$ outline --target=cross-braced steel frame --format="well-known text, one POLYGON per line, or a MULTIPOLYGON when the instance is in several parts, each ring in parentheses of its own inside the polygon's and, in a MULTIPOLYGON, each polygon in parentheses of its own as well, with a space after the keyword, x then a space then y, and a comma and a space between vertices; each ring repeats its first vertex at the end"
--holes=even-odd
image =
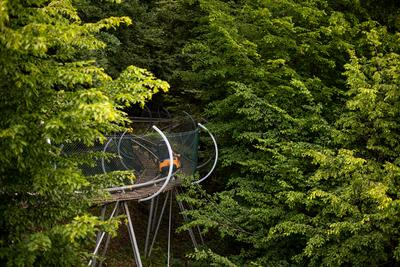
MULTIPOLYGON (((146 182, 137 184, 108 189, 107 191, 112 193, 117 192, 124 195, 125 190, 135 190, 145 187, 154 187, 155 191, 149 196, 145 196, 136 200, 140 202, 149 201, 149 214, 147 224, 146 235, 143 254, 146 258, 150 257, 168 204, 168 230, 167 253, 167 266, 171 266, 171 242, 172 220, 173 200, 176 200, 179 210, 183 217, 184 221, 189 221, 185 212, 192 207, 186 206, 182 202, 177 200, 176 196, 179 192, 180 188, 174 176, 173 169, 173 153, 172 148, 165 134, 154 125, 153 128, 164 140, 167 146, 170 159, 168 173, 166 177, 154 179, 146 182), (162 201, 161 209, 158 212, 160 201, 162 201), (164 199, 160 198, 164 194, 164 199)), ((126 224, 136 266, 143 267, 141 256, 132 221, 132 217, 128 205, 128 200, 118 200, 113 203, 104 204, 101 209, 101 217, 104 221, 107 207, 113 205, 113 209, 110 214, 109 220, 119 215, 121 209, 127 218, 126 224)), ((88 266, 102 266, 103 260, 107 252, 111 236, 105 232, 99 232, 96 239, 96 243, 92 259, 89 261, 88 266)), ((209 130, 203 125, 199 123, 198 127, 207 132, 213 141, 215 154, 212 156, 213 164, 209 171, 201 178, 193 182, 193 184, 199 184, 210 176, 214 170, 216 166, 218 158, 218 146, 215 138, 209 130)), ((198 248, 199 244, 204 244, 200 229, 197 226, 196 229, 190 229, 188 232, 194 248, 198 248), (196 235, 198 236, 199 240, 197 240, 196 235)), ((198 166, 201 168, 204 164, 198 166)), ((103 170, 105 171, 104 166, 103 162, 103 170)))

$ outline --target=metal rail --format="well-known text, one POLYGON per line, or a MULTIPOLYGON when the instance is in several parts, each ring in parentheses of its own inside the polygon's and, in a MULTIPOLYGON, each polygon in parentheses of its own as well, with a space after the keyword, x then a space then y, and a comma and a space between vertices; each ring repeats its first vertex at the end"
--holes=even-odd
MULTIPOLYGON (((101 159, 101 163, 102 169, 105 175, 107 172, 105 168, 104 155, 101 159)), ((110 137, 105 146, 104 145, 103 153, 106 153, 106 150, 108 146, 113 139, 113 137, 110 137)))
POLYGON ((164 183, 159 190, 152 195, 150 196, 139 200, 139 202, 141 202, 149 200, 157 196, 162 193, 164 189, 165 189, 169 182, 172 177, 173 169, 173 154, 171 146, 166 136, 160 129, 153 125, 153 129, 157 131, 160 134, 167 146, 168 151, 170 160, 169 161, 169 167, 168 174, 166 178, 164 183))
POLYGON ((206 179, 211 175, 215 168, 218 160, 218 148, 217 143, 215 138, 211 133, 206 127, 199 123, 198 122, 198 126, 207 132, 210 136, 214 144, 215 154, 214 162, 213 165, 210 170, 206 175, 199 179, 191 183, 194 184, 198 184, 205 180, 206 179))

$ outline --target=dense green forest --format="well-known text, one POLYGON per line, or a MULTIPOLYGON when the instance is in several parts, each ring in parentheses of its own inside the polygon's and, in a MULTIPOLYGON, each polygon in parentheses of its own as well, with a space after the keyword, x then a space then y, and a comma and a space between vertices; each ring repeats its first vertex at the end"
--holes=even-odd
POLYGON ((188 215, 193 219, 181 229, 199 225, 206 234, 206 247, 191 254, 190 260, 200 266, 400 266, 400 4, 394 0, 280 0, 107 0, 0 0, 0 149, 0 262, 7 266, 86 266, 89 255, 84 248, 93 241, 94 233, 100 228, 115 233, 120 221, 103 222, 89 212, 90 201, 103 185, 101 177, 85 177, 78 166, 89 158, 61 157, 60 143, 82 142, 88 145, 105 140, 104 135, 123 130, 129 124, 128 113, 146 104, 162 106, 172 110, 183 110, 209 121, 208 126, 217 136, 221 156, 216 173, 205 186, 210 193, 191 187, 182 199, 196 206, 188 215))

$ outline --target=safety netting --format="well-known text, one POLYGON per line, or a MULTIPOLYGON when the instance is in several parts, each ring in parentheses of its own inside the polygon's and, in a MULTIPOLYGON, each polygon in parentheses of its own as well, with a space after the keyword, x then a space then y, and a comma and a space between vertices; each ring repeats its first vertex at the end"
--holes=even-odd
POLYGON ((115 171, 132 171, 137 178, 136 183, 139 183, 165 176, 163 166, 168 165, 170 159, 166 141, 160 134, 152 129, 150 125, 157 125, 164 133, 173 151, 174 167, 174 171, 186 175, 193 175, 196 171, 198 160, 199 130, 192 121, 185 121, 181 119, 150 119, 143 118, 135 120, 131 129, 123 133, 115 134, 107 137, 107 141, 103 143, 98 143, 89 147, 81 143, 63 144, 63 153, 68 156, 91 157, 93 160, 91 164, 83 163, 80 167, 85 175, 93 175, 107 173, 115 171))

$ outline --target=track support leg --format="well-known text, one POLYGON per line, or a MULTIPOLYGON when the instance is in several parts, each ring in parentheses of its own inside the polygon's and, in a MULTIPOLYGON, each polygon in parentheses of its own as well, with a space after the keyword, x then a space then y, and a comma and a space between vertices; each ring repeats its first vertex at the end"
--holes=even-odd
POLYGON ((145 244, 145 256, 147 255, 149 242, 150 238, 150 234, 153 223, 153 215, 155 207, 155 199, 151 199, 149 214, 147 229, 145 244))
POLYGON ((142 263, 141 261, 140 254, 135 235, 131 218, 127 201, 123 201, 123 204, 125 212, 127 216, 128 221, 127 225, 133 251, 135 259, 136 265, 138 267, 142 267, 142 263))
POLYGON ((166 194, 166 195, 161 211, 157 225, 155 231, 152 242, 150 246, 149 252, 148 253, 148 257, 150 257, 155 241, 158 233, 159 228, 161 224, 162 218, 164 213, 168 198, 169 198, 170 192, 169 190, 166 194))
POLYGON ((171 237, 172 219, 172 207, 173 191, 170 191, 170 199, 169 216, 168 233, 168 237, 167 254, 167 267, 170 267, 170 263, 171 241, 171 237))
MULTIPOLYGON (((193 230, 194 229, 189 229, 188 231, 193 245, 195 249, 198 249, 199 246, 194 233, 193 230)), ((177 200, 178 206, 185 222, 189 222, 188 221, 187 215, 183 212, 186 211, 186 210, 182 202, 177 200)), ((175 189, 176 193, 178 193, 177 189, 175 189)))

